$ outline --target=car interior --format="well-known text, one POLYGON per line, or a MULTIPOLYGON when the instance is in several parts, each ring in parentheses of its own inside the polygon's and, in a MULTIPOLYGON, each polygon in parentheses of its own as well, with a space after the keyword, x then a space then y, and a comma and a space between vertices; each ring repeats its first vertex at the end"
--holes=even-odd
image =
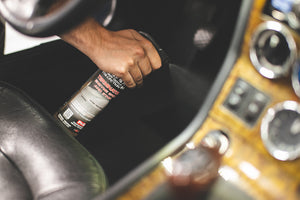
MULTIPOLYGON (((300 178, 299 174, 300 138, 299 71, 297 63, 300 23, 300 1, 250 0, 206 0, 98 1, 99 7, 90 9, 98 2, 85 3, 79 0, 63 1, 62 6, 70 5, 75 7, 70 13, 62 8, 61 21, 53 22, 50 14, 48 21, 51 26, 45 28, 39 21, 31 26, 17 22, 16 18, 8 17, 4 11, 5 1, 0 1, 0 13, 17 31, 36 37, 44 37, 73 26, 86 16, 99 12, 104 4, 114 8, 107 23, 102 22, 107 29, 114 31, 132 29, 149 33, 169 57, 169 63, 145 78, 142 88, 127 89, 114 99, 75 137, 69 135, 54 117, 59 108, 72 97, 98 68, 88 57, 62 40, 51 41, 32 48, 0 56, 0 77, 1 81, 0 118, 1 157, 7 158, 3 163, 3 180, 11 179, 11 165, 17 169, 16 185, 7 196, 23 199, 67 199, 70 192, 74 195, 73 199, 166 199, 185 199, 190 195, 197 199, 300 199, 300 178), (198 186, 197 174, 213 167, 203 161, 219 163, 215 173, 214 181, 203 189, 196 190, 197 197, 191 195, 198 186), (210 147, 211 138, 204 140, 212 132, 214 145, 225 149, 222 155, 202 158, 205 154, 214 155, 198 149, 203 147, 203 141, 210 147), (186 174, 193 180, 187 185, 177 185, 173 181, 186 174), (81 182, 68 191, 59 187, 70 178, 70 182, 81 182), (172 165, 171 173, 166 162, 183 164, 177 174, 173 173, 177 165, 172 165), (193 151, 202 152, 198 164, 193 151), (182 166, 192 166, 193 170, 182 170, 182 166), (14 192, 24 187, 23 193, 14 192), (47 181, 54 185, 47 188, 47 181), (58 177, 58 183, 51 177, 58 177)), ((11 182, 0 183, 0 189, 11 182)), ((48 12, 34 12, 41 15, 48 12)))

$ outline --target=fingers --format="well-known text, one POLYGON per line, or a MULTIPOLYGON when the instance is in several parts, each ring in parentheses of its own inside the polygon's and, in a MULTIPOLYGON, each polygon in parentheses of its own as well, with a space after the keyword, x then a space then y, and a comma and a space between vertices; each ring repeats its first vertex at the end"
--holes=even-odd
POLYGON ((159 55, 152 43, 145 38, 137 32, 133 30, 122 30, 124 31, 111 32, 112 36, 107 44, 102 43, 102 47, 108 48, 110 54, 101 54, 104 58, 101 60, 97 57, 95 57, 95 61, 106 61, 104 62, 99 62, 98 66, 103 66, 103 70, 114 74, 123 80, 128 88, 133 88, 142 85, 143 79, 153 71, 161 67, 161 60, 159 55), (110 66, 105 70, 104 66, 110 66), (104 55, 108 55, 105 58, 104 55), (109 59, 112 57, 113 59, 109 59))
POLYGON ((161 59, 157 51, 151 42, 145 38, 137 32, 133 30, 130 30, 134 38, 136 38, 136 40, 140 41, 141 44, 145 52, 145 55, 148 57, 152 70, 156 70, 160 68, 162 65, 161 59))
POLYGON ((126 73, 120 78, 123 80, 125 84, 128 88, 132 88, 136 87, 136 84, 133 78, 129 72, 127 73, 126 73))
POLYGON ((160 68, 162 65, 160 57, 157 51, 150 41, 149 41, 145 39, 145 42, 144 40, 143 45, 145 49, 146 54, 149 59, 149 63, 152 69, 152 70, 156 70, 160 68))
POLYGON ((134 66, 130 66, 128 72, 123 78, 123 80, 125 83, 127 87, 131 88, 142 85, 143 81, 143 78, 150 74, 153 71, 161 67, 161 60, 159 55, 152 43, 146 39, 141 35, 135 31, 133 30, 129 30, 129 33, 130 31, 132 37, 137 41, 139 45, 138 47, 134 49, 135 51, 134 62, 134 66))
POLYGON ((145 77, 150 74, 153 70, 152 66, 148 57, 149 56, 145 56, 143 60, 142 58, 138 63, 138 66, 143 76, 144 77, 145 77))
POLYGON ((137 63, 137 66, 133 67, 130 68, 129 72, 124 75, 123 75, 122 79, 128 88, 133 88, 137 86, 142 86, 144 77, 151 73, 152 70, 149 62, 148 59, 143 59, 145 60, 140 62, 149 63, 147 64, 141 64, 137 63), (141 67, 142 66, 144 67, 141 67))
MULTIPOLYGON (((129 71, 129 75, 130 74, 134 82, 135 83, 131 83, 131 85, 135 84, 135 86, 139 86, 142 85, 144 76, 143 75, 141 71, 139 66, 137 66, 133 68, 132 67, 129 71)), ((136 64, 138 65, 138 63, 136 64)))

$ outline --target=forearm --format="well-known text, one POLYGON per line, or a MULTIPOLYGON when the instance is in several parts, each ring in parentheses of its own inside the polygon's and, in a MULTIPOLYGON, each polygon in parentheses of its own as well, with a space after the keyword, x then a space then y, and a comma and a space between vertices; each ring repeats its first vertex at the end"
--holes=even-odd
POLYGON ((101 26, 95 19, 91 18, 87 18, 85 21, 74 28, 60 35, 61 39, 62 39, 76 48, 85 54, 90 57, 92 53, 95 46, 101 46, 102 41, 101 41, 103 37, 106 37, 104 35, 108 34, 106 29, 101 26))

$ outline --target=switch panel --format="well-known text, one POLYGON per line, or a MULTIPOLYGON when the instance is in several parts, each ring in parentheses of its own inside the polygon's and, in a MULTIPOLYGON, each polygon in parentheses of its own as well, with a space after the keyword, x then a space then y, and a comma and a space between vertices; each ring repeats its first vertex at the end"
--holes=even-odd
POLYGON ((260 91, 255 88, 251 85, 245 81, 241 79, 238 79, 231 91, 227 97, 223 105, 234 114, 247 124, 251 126, 253 126, 256 122, 259 117, 269 101, 269 97, 267 95, 260 91))

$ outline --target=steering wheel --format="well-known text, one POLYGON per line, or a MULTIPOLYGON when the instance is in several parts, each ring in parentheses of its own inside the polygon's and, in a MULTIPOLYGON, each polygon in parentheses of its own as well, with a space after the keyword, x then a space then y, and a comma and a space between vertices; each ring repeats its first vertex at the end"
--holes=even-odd
POLYGON ((94 11, 110 3, 110 0, 22 0, 24 1, 16 0, 0 0, 0 13, 3 19, 9 23, 13 27, 20 32, 27 35, 40 37, 44 37, 57 34, 62 32, 68 29, 77 24, 82 20, 89 15, 94 11))

